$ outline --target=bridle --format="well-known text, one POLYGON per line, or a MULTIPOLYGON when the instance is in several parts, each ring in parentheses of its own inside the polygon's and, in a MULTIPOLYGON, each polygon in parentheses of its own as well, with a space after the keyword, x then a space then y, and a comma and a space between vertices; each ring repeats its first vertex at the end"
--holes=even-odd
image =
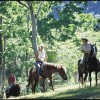
POLYGON ((97 52, 95 44, 91 44, 91 50, 90 57, 96 57, 97 52))

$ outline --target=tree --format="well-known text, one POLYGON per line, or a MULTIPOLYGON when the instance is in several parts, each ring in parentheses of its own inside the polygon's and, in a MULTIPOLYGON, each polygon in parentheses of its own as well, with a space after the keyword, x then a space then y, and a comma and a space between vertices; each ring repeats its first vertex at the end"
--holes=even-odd
POLYGON ((37 50, 37 21, 36 17, 37 17, 40 11, 40 9, 42 5, 43 2, 40 2, 40 4, 37 15, 34 13, 33 4, 32 6, 32 1, 26 1, 27 5, 23 3, 20 1, 18 1, 18 2, 28 8, 30 12, 32 24, 32 46, 35 54, 37 50))
POLYGON ((2 38, 2 16, 0 16, 0 70, 2 66, 2 55, 3 51, 2 38))
POLYGON ((39 19, 37 20, 38 24, 37 22, 38 26, 38 32, 41 37, 44 41, 50 41, 48 42, 53 43, 53 40, 62 41, 66 41, 68 39, 72 39, 73 35, 74 36, 76 35, 74 34, 77 28, 78 23, 79 22, 75 21, 75 17, 76 18, 78 14, 82 13, 84 9, 82 7, 76 6, 80 4, 86 5, 87 2, 81 1, 61 1, 59 2, 55 2, 51 5, 50 6, 50 12, 47 13, 49 14, 41 19, 39 19))

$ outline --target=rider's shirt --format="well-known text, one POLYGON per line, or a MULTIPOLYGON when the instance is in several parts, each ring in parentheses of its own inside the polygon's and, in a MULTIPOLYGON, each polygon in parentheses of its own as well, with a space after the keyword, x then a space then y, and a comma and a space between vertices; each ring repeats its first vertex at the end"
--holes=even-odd
POLYGON ((41 52, 39 49, 38 54, 38 58, 42 61, 44 61, 46 53, 44 49, 43 48, 41 52))
POLYGON ((10 84, 11 83, 15 83, 16 81, 15 76, 14 75, 10 75, 8 79, 8 83, 10 84))
POLYGON ((82 44, 81 49, 81 50, 85 50, 83 51, 87 52, 91 50, 91 46, 90 43, 86 43, 88 44, 82 44))

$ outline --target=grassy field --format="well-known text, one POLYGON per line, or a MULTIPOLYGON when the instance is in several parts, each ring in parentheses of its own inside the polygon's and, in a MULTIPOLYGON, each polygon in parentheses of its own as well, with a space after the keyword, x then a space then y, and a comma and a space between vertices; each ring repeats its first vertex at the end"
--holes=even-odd
POLYGON ((8 99, 100 99, 100 84, 96 87, 93 81, 92 83, 92 87, 89 87, 89 83, 86 84, 88 85, 84 88, 79 88, 79 84, 70 86, 63 85, 56 87, 55 86, 55 91, 50 90, 49 92, 43 93, 39 93, 33 94, 22 96, 15 98, 12 97, 8 99))

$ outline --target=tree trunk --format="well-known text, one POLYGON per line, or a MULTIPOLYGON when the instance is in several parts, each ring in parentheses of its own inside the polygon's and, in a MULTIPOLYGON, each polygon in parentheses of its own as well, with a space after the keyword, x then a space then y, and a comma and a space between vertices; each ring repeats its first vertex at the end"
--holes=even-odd
MULTIPOLYGON (((27 79, 29 75, 28 74, 28 67, 26 67, 26 73, 27 79)), ((28 53, 26 49, 26 62, 28 59, 28 53)), ((27 95, 29 92, 29 88, 26 89, 27 95)))
POLYGON ((2 97, 3 99, 3 95, 4 83, 4 68, 2 66, 2 60, 3 50, 2 37, 2 16, 0 16, 0 69, 2 69, 2 82, 1 87, 2 93, 2 97))
POLYGON ((30 11, 32 23, 32 47, 34 51, 35 54, 37 50, 37 23, 35 15, 33 10, 31 1, 27 1, 28 6, 30 11))
MULTIPOLYGON (((2 88, 1 86, 2 92, 2 99, 4 96, 4 91, 5 79, 5 56, 4 54, 3 61, 2 74, 2 88)), ((3 51, 5 52, 6 43, 6 39, 4 37, 4 47, 3 51)))
POLYGON ((3 50, 2 41, 2 16, 0 16, 0 70, 2 67, 2 54, 3 50))

